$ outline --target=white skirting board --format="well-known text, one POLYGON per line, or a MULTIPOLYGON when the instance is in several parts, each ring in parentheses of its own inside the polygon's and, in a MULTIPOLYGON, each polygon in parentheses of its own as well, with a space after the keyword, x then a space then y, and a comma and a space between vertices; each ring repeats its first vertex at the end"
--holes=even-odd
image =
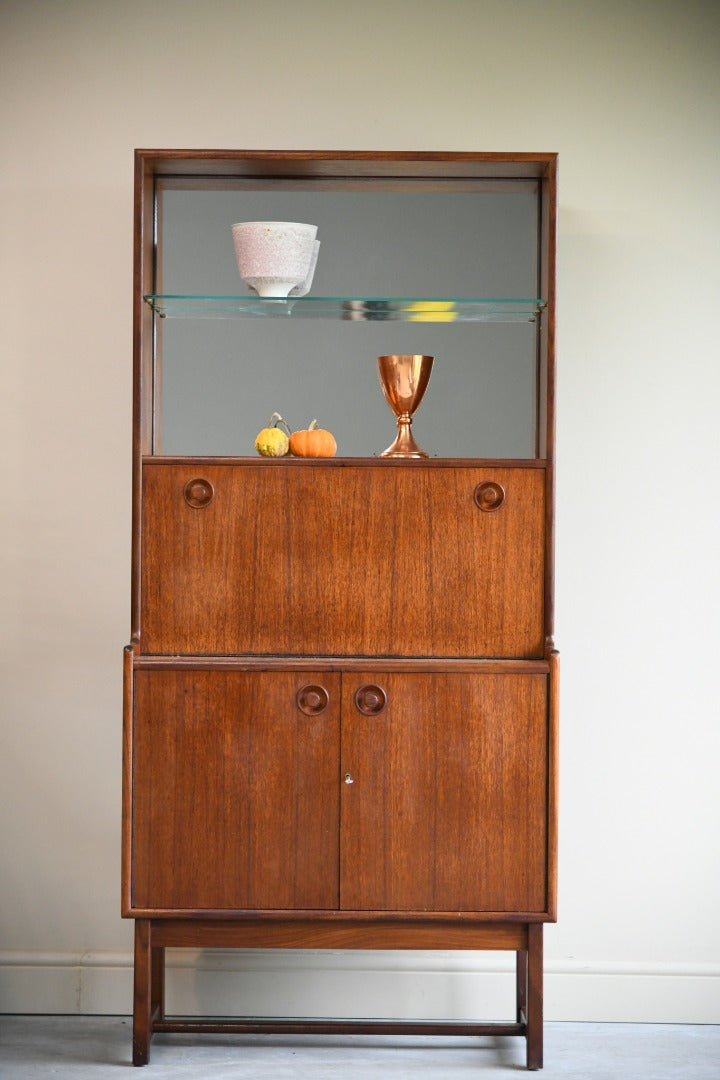
MULTIPOLYGON (((177 950, 167 952, 166 985, 167 1013, 185 1015, 243 1015, 248 1016, 514 1020, 514 963, 507 954, 458 952, 352 952, 296 950, 177 950)), ((664 1023, 720 1023, 720 966, 697 964, 594 963, 575 960, 545 964, 545 1019, 557 1021, 664 1023)), ((127 1015, 132 1009, 132 958, 128 954, 0 952, 0 1013, 127 1015)))

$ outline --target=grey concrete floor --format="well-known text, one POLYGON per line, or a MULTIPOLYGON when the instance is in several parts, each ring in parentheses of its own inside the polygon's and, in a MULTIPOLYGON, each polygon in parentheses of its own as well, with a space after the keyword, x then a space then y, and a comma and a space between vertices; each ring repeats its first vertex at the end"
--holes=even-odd
MULTIPOLYGON (((495 1038, 328 1036, 162 1036, 153 1038, 150 1066, 133 1074, 151 1080, 279 1080, 290 1077, 305 1080, 360 1080, 390 1076, 399 1080, 458 1080, 465 1077, 501 1080, 524 1073, 524 1040, 495 1038)), ((552 1080, 720 1080, 720 1026, 548 1023, 545 1027, 545 1067, 540 1076, 552 1080)), ((5 1080, 103 1080, 118 1076, 121 1069, 131 1070, 131 1020, 126 1017, 60 1017, 0 1015, 0 1076, 5 1080)))

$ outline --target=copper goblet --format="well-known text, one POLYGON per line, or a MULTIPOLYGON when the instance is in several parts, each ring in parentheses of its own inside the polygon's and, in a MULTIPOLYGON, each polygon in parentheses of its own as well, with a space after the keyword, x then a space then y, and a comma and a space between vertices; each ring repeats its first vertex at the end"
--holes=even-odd
POLYGON ((430 378, 434 357, 426 355, 412 354, 397 354, 378 357, 378 372, 383 393, 391 409, 397 418, 398 433, 395 442, 380 454, 381 457, 416 458, 425 458, 429 455, 419 447, 411 432, 412 417, 422 400, 430 378))

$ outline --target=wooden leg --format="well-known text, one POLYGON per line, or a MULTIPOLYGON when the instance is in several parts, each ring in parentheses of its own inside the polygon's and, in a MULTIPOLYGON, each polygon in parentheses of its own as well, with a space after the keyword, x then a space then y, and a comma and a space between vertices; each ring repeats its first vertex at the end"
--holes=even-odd
POLYGON ((150 921, 146 919, 138 919, 135 923, 134 978, 133 1029, 133 1066, 142 1066, 148 1064, 150 1043, 152 1032, 152 951, 150 945, 150 921))
POLYGON ((527 983, 528 955, 526 950, 519 950, 516 954, 516 1022, 521 1023, 525 1022, 527 1015, 527 983))
POLYGON ((543 1068, 543 928, 541 923, 528 925, 527 982, 527 1069, 536 1070, 543 1068))
POLYGON ((153 1020, 164 1018, 164 995, 165 973, 165 947, 151 947, 151 1015, 153 1020))

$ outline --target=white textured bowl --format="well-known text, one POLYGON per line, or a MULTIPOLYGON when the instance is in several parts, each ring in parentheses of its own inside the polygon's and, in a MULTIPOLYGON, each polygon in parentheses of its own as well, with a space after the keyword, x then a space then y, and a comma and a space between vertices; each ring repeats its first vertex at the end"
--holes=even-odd
POLYGON ((314 246, 318 226, 303 223, 262 221, 237 223, 232 226, 233 240, 238 268, 241 278, 262 297, 285 297, 292 289, 303 285, 308 275, 315 251, 314 246))

